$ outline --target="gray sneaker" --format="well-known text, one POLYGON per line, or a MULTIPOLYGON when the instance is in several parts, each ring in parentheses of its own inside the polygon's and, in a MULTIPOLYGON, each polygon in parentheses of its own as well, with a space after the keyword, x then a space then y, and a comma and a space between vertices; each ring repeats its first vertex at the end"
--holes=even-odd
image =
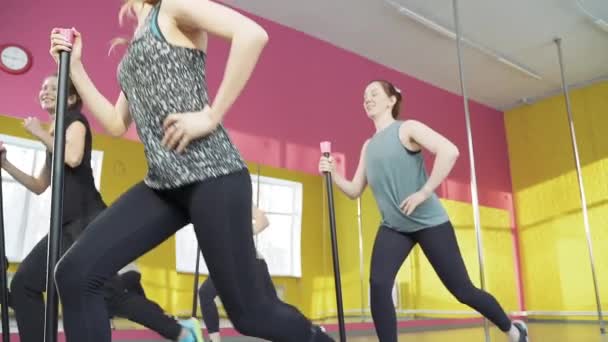
POLYGON ((529 342, 528 335, 528 329, 526 324, 522 321, 514 321, 513 324, 519 331, 520 332, 520 336, 518 342, 529 342))

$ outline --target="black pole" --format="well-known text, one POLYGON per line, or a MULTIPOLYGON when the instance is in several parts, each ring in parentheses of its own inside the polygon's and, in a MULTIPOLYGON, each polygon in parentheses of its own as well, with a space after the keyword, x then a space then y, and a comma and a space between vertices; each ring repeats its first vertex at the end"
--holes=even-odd
MULTIPOLYGON (((345 323, 344 318, 340 271, 339 264, 339 257, 337 241, 336 224, 334 204, 333 197, 333 193, 331 173, 326 172, 324 173, 328 199, 329 215, 332 246, 332 251, 336 296, 340 337, 340 342, 345 342, 346 340, 345 323)), ((325 157, 330 157, 331 146, 329 142, 323 142, 321 145, 321 151, 325 157)))
MULTIPOLYGON (((68 88, 69 76, 70 53, 65 51, 61 51, 59 65, 57 95, 56 100, 54 145, 53 152, 51 180, 52 191, 50 227, 47 260, 47 279, 46 290, 47 298, 46 302, 44 342, 57 342, 58 298, 54 281, 54 271, 60 255, 63 205, 64 171, 65 137, 65 114, 67 107, 68 88)), ((65 28, 62 32, 70 42, 73 42, 73 35, 72 31, 65 28)))
MULTIPOLYGON (((2 290, 0 298, 1 312, 2 340, 4 342, 9 342, 10 340, 9 320, 8 313, 8 287, 7 270, 8 264, 6 263, 5 234, 3 212, 3 193, 1 174, 0 175, 0 252, 2 259, 0 269, 0 279, 2 290)), ((0 171, 1 167, 1 156, 0 158, 0 171)))
POLYGON ((192 317, 197 317, 198 298, 199 276, 200 254, 200 249, 197 242, 197 248, 196 250, 197 252, 194 279, 193 299, 192 312, 192 317))

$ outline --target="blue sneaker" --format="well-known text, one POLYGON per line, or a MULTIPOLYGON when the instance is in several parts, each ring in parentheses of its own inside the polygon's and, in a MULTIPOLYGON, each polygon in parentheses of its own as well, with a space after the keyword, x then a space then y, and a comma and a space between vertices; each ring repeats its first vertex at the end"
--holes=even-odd
POLYGON ((179 321, 179 324, 185 329, 191 333, 188 336, 179 340, 179 342, 204 342, 202 334, 202 330, 199 321, 195 318, 189 318, 191 319, 183 320, 179 321))

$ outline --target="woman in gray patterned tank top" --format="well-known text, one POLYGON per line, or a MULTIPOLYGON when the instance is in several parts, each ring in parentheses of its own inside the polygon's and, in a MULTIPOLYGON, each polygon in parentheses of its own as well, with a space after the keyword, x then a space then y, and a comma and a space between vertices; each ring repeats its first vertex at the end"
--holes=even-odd
MULTIPOLYGON (((220 297, 233 324, 242 334, 274 341, 332 341, 296 309, 278 300, 258 286, 253 286, 257 280, 256 255, 251 229, 251 179, 245 164, 222 124, 223 118, 246 84, 268 39, 265 30, 253 21, 224 5, 205 0, 134 0, 127 0, 120 13, 135 13, 138 25, 119 67, 118 78, 122 90, 114 105, 99 92, 89 77, 81 60, 83 38, 76 30, 74 43, 67 42, 55 29, 51 32, 51 53, 56 62, 59 51, 71 51, 71 80, 82 96, 83 102, 102 125, 113 136, 123 136, 133 120, 143 144, 148 167, 144 180, 130 189, 90 225, 80 240, 60 261, 54 274, 62 304, 67 342, 106 342, 112 339, 101 285, 121 268, 169 238, 178 230, 189 223, 193 224, 199 244, 220 297), (231 47, 224 76, 214 100, 209 100, 206 81, 206 51, 209 33, 230 41, 231 47)), ((191 320, 190 335, 183 341, 203 341, 198 320, 191 320)))
POLYGON ((397 342, 397 320, 391 296, 391 292, 397 272, 415 245, 419 244, 444 285, 459 301, 475 309, 499 327, 514 342, 528 342, 526 324, 520 321, 512 322, 493 296, 475 287, 470 280, 460 252, 453 228, 446 213, 434 192, 449 174, 459 154, 454 144, 421 122, 411 120, 401 121, 397 120, 403 95, 389 81, 380 80, 369 83, 364 94, 364 108, 369 118, 374 122, 376 133, 364 143, 356 172, 351 182, 335 171, 332 158, 322 157, 319 164, 319 172, 331 172, 333 181, 351 200, 360 197, 368 182, 372 191, 382 217, 382 222, 377 234, 372 253, 370 280, 371 311, 379 340, 383 342, 397 342), (431 174, 427 177, 421 152, 423 147, 435 155, 435 162, 431 174))

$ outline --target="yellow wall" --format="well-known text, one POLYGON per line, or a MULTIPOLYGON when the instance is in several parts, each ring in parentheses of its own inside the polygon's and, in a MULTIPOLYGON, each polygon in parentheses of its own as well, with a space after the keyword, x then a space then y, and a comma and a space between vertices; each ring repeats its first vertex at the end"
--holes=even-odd
MULTIPOLYGON (((520 107, 505 113, 505 123, 507 134, 514 194, 520 237, 525 293, 528 311, 596 311, 589 256, 581 211, 580 198, 566 110, 563 96, 556 96, 532 105, 520 107)), ((608 203, 608 140, 606 133, 608 126, 608 81, 580 89, 571 91, 572 108, 588 204, 596 266, 604 311, 608 306, 608 203)))

